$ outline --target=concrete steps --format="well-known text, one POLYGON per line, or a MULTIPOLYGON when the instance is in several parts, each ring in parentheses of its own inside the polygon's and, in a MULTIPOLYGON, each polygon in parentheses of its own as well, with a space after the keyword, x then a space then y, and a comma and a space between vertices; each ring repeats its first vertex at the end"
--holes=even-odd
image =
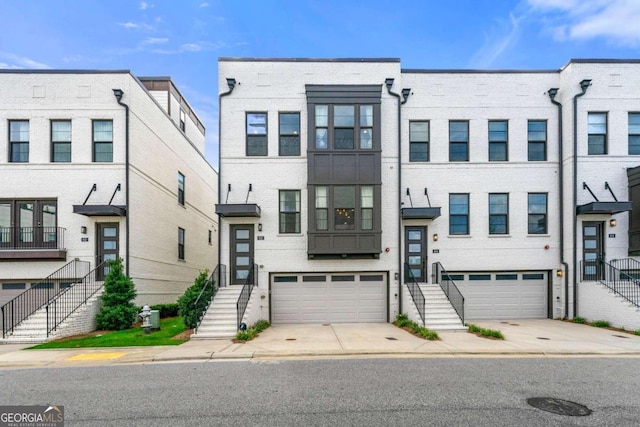
POLYGON ((237 329, 237 309, 236 304, 242 290, 242 286, 233 285, 223 288, 219 288, 201 323, 196 332, 191 337, 191 339, 224 339, 236 337, 237 329))
POLYGON ((420 283, 419 286, 425 297, 425 327, 432 330, 439 331, 467 331, 467 327, 463 325, 458 315, 446 296, 438 284, 432 284, 420 283))

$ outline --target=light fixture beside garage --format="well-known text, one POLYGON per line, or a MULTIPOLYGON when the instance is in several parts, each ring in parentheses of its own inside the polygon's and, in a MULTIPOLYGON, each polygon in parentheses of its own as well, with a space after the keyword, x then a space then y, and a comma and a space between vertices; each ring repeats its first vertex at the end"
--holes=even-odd
POLYGON ((617 223, 616 219, 613 218, 609 220, 609 223, 610 227, 614 227, 618 224, 617 223))
POLYGON ((556 275, 559 277, 563 277, 564 275, 564 271, 560 269, 558 271, 557 269, 556 275))

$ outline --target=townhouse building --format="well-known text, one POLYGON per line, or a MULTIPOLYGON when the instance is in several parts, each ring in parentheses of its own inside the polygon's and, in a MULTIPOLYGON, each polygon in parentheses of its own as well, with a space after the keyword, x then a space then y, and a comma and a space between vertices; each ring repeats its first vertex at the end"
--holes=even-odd
POLYGON ((639 328, 637 268, 633 257, 639 253, 637 210, 640 150, 640 61, 630 60, 574 60, 557 70, 441 70, 403 69, 399 59, 313 59, 219 58, 218 69, 220 93, 220 191, 216 211, 220 217, 220 264, 230 287, 244 285, 238 323, 265 318, 277 323, 390 322, 401 312, 437 329, 457 328, 465 320, 574 317, 604 318, 622 326, 639 328), (439 318, 454 309, 457 326, 439 318))
POLYGON ((215 268, 217 220, 213 207, 217 198, 217 173, 204 158, 205 128, 195 112, 169 77, 137 77, 127 71, 0 70, 0 240, 0 306, 35 286, 53 288, 54 294, 71 285, 44 279, 68 263, 79 262, 84 266, 80 277, 99 266, 95 279, 99 282, 108 270, 103 262, 122 257, 126 271, 136 284, 138 305, 174 302, 193 281, 199 270, 215 268))

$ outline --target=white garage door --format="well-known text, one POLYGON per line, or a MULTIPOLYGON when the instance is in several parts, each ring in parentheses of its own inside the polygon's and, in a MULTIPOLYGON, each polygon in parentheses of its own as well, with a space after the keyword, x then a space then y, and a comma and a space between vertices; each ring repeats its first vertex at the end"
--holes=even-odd
POLYGON ((274 274, 271 279, 271 306, 272 312, 271 319, 273 323, 379 323, 387 321, 387 290, 386 273, 369 273, 303 274, 274 274))
POLYGON ((547 272, 520 272, 486 273, 479 272, 475 273, 449 273, 465 298, 465 319, 508 319, 547 318, 548 306, 548 279, 547 272))

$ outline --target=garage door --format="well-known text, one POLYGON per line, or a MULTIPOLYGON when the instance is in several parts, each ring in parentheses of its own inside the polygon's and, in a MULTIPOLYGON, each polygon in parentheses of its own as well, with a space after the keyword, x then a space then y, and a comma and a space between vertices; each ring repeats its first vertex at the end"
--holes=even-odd
POLYGON ((277 323, 377 323, 387 322, 387 290, 386 273, 338 273, 334 274, 276 274, 271 277, 271 306, 272 310, 271 321, 277 323))
POLYGON ((520 272, 486 273, 479 272, 475 273, 449 273, 465 298, 465 318, 470 320, 477 319, 506 319, 547 318, 548 308, 548 277, 547 272, 520 272))

